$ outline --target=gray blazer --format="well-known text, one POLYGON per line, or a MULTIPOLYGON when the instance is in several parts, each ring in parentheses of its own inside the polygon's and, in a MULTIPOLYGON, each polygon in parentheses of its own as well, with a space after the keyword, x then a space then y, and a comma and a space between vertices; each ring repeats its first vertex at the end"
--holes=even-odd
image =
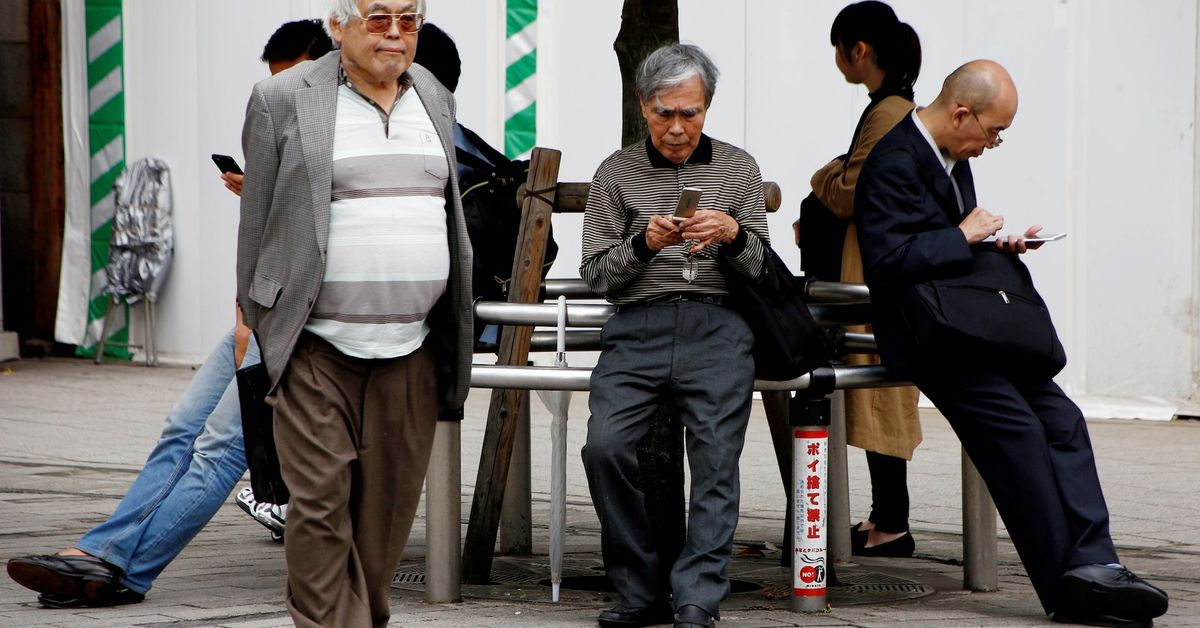
MULTIPOLYGON (((330 218, 331 177, 340 51, 335 50, 317 60, 305 62, 255 85, 248 105, 242 139, 246 163, 238 238, 237 275, 238 297, 247 325, 256 331, 273 388, 278 385, 323 282, 330 218)), ((471 299, 471 250, 465 226, 456 177, 451 176, 445 193, 451 267, 447 290, 430 315, 431 333, 424 342, 436 351, 442 419, 459 418, 469 385, 473 346, 471 299)), ((408 73, 441 139, 450 174, 456 172, 453 128, 455 113, 454 97, 423 67, 413 64, 408 73)))

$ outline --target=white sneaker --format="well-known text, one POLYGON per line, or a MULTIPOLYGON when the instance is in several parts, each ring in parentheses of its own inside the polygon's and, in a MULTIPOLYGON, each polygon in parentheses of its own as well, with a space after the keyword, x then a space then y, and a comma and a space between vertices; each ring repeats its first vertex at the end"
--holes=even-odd
POLYGON ((274 540, 281 541, 284 534, 286 519, 287 504, 280 505, 257 501, 251 487, 244 487, 237 495, 235 500, 239 507, 259 523, 270 530, 274 540))

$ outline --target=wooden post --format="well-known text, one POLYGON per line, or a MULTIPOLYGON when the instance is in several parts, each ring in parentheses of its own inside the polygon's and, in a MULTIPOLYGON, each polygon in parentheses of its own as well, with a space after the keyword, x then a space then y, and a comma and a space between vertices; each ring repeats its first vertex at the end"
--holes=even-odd
MULTIPOLYGON (((580 213, 585 211, 590 184, 586 182, 564 182, 557 185, 554 210, 555 213, 580 213)), ((781 205, 781 188, 776 182, 766 181, 763 185, 765 212, 770 213, 777 211, 781 205)), ((519 203, 523 203, 526 193, 524 184, 518 189, 517 198, 519 203)))
POLYGON ((65 217, 65 168, 63 145, 61 63, 62 25, 60 0, 36 0, 29 3, 29 29, 33 82, 32 105, 32 138, 29 185, 32 229, 32 278, 30 299, 32 326, 23 332, 39 338, 53 341, 58 299, 59 279, 65 217))
MULTIPOLYGON (((516 390, 494 389, 492 395, 463 554, 463 578, 466 583, 484 584, 489 581, 500 515, 517 426, 517 419, 523 403, 529 397, 516 390)), ((557 182, 561 151, 536 147, 532 153, 527 187, 536 193, 526 195, 522 203, 522 217, 508 297, 509 303, 533 303, 537 300, 557 182)), ((502 331, 498 363, 504 365, 523 365, 527 363, 532 331, 531 326, 505 327, 502 331)))
POLYGON ((521 389, 522 398, 510 460, 509 471, 500 516, 498 553, 502 555, 519 556, 527 556, 533 553, 532 531, 531 484, 531 444, 530 391, 521 389))

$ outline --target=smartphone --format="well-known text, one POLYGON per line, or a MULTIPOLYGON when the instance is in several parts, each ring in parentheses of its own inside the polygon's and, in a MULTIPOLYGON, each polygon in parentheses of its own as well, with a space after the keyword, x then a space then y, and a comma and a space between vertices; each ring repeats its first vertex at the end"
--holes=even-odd
MULTIPOLYGON (((1027 243, 1035 243, 1052 242, 1064 239, 1068 234, 1064 232, 1062 233, 1040 235, 1036 237, 1028 238, 1023 239, 1027 243)), ((985 239, 984 242, 995 242, 997 238, 996 236, 992 236, 985 239)))
POLYGON ((1051 242, 1063 239, 1068 235, 1064 232, 1062 233, 1042 235, 1031 238, 1025 238, 1025 242, 1028 243, 1051 242))
POLYGON ((677 223, 681 222, 693 216, 698 207, 702 191, 700 188, 686 187, 681 191, 672 220, 677 223))
POLYGON ((235 160, 231 156, 220 154, 211 154, 212 159, 222 173, 232 173, 242 175, 243 171, 235 160))

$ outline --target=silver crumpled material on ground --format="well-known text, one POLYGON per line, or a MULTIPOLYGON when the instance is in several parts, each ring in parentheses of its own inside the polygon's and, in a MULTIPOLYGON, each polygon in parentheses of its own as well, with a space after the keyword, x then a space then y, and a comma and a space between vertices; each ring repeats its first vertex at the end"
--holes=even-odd
POLYGON ((134 162, 125 169, 114 184, 115 208, 106 275, 106 294, 122 298, 131 305, 145 298, 154 301, 165 279, 173 255, 172 209, 172 196, 169 167, 163 160, 147 157, 134 162))

